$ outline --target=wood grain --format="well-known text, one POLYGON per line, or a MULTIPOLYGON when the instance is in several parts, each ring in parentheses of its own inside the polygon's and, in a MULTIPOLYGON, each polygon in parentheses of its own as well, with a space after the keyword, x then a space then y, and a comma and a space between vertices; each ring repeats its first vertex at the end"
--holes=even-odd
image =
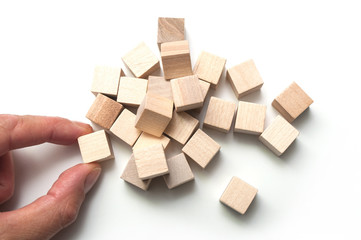
POLYGON ((96 95, 99 93, 101 93, 107 96, 112 98, 116 98, 118 91, 120 77, 125 75, 123 71, 120 67, 99 66, 95 66, 93 80, 91 88, 91 92, 96 95))
POLYGON ((133 147, 133 151, 136 149, 140 149, 144 148, 160 143, 162 144, 164 149, 166 149, 168 146, 170 142, 170 139, 167 137, 163 135, 159 137, 156 137, 150 134, 143 132, 142 133, 136 142, 133 147))
POLYGON ((203 95, 198 78, 195 74, 190 76, 184 77, 170 80, 173 96, 174 103, 176 111, 179 112, 198 108, 203 106, 203 95))
POLYGON ((184 154, 182 153, 179 154, 168 159, 167 160, 168 167, 169 171, 169 174, 163 176, 163 177, 168 188, 168 189, 172 189, 190 181, 194 180, 194 176, 192 171, 188 163, 184 154))
POLYGON ((148 84, 147 93, 150 93, 156 95, 162 96, 169 99, 173 101, 173 97, 172 93, 171 86, 170 82, 166 80, 165 79, 164 77, 156 76, 149 76, 148 79, 148 84))
POLYGON ((118 92, 117 101, 127 106, 137 107, 140 105, 144 98, 146 94, 148 84, 148 80, 139 78, 127 77, 121 77, 119 84, 119 88, 118 92))
POLYGON ((158 28, 157 43, 160 50, 161 43, 170 42, 183 40, 185 39, 184 28, 184 18, 175 18, 159 17, 158 20, 158 28))
POLYGON ((134 154, 132 154, 121 176, 121 179, 145 191, 147 191, 150 185, 151 181, 151 179, 145 180, 144 181, 139 178, 137 168, 135 162, 134 154))
POLYGON ((240 101, 238 105, 237 115, 236 116, 234 132, 246 133, 247 134, 259 135, 263 132, 266 115, 266 105, 252 103, 241 101, 240 101))
POLYGON ((84 163, 97 162, 114 159, 114 156, 112 146, 109 138, 107 133, 103 130, 100 130, 86 135, 84 135, 78 138, 78 142, 82 158, 84 163))

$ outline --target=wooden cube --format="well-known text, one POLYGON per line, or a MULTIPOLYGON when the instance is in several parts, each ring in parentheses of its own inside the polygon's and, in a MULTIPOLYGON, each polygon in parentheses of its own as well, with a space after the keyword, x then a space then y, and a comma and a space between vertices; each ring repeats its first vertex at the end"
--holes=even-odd
POLYGON ((256 188, 236 177, 233 177, 222 195, 220 199, 220 202, 238 212, 241 214, 245 214, 245 213, 249 207, 256 195, 258 191, 256 188))
POLYGON ((94 71, 94 75, 92 84, 91 88, 91 92, 95 94, 101 93, 109 97, 114 98, 117 96, 119 84, 120 77, 125 75, 122 69, 117 67, 101 66, 96 66, 94 71))
POLYGON ((278 156, 282 155, 297 137, 299 135, 299 131, 295 128, 287 121, 282 117, 278 115, 265 130, 260 136, 259 140, 272 151, 278 156))
POLYGON ((173 101, 173 97, 172 93, 171 86, 170 82, 164 79, 164 77, 156 76, 149 76, 148 80, 148 84, 147 93, 149 93, 157 95, 162 96, 169 99, 173 101))
POLYGON ((252 103, 240 101, 238 105, 237 115, 236 116, 234 132, 237 132, 249 134, 259 135, 263 132, 266 115, 266 105, 264 105, 252 103))
POLYGON ((142 132, 142 133, 136 142, 133 147, 133 151, 136 149, 140 149, 144 148, 160 143, 162 144, 164 149, 166 149, 170 142, 170 139, 167 137, 163 135, 159 137, 156 137, 152 135, 145 132, 142 132))
POLYGON ((205 168, 213 158, 219 151, 221 147, 220 146, 217 142, 216 142, 204 132, 200 129, 199 128, 196 132, 182 149, 183 152, 192 159, 203 168, 205 168))
POLYGON ((283 91, 272 103, 272 105, 287 121, 292 122, 303 112, 314 102, 294 81, 290 86, 283 91))
POLYGON ((114 159, 114 157, 111 143, 107 133, 103 130, 101 130, 85 135, 84 135, 78 138, 78 142, 82 158, 84 163, 97 162, 99 162, 107 160, 114 159))
POLYGON ((168 42, 161 44, 161 56, 163 68, 165 79, 170 79, 193 75, 190 55, 189 44, 187 40, 181 41, 168 42))
POLYGON ((253 60, 249 60, 245 62, 235 66, 227 70, 227 78, 229 81, 235 94, 238 99, 249 94, 258 90, 262 87, 263 81, 259 73, 253 60))
POLYGON ((130 159, 127 164, 121 176, 121 179, 145 191, 148 190, 149 187, 151 182, 151 179, 145 180, 144 181, 139 178, 136 165, 135 162, 134 154, 132 154, 130 159))
POLYGON ((188 163, 184 154, 182 153, 181 153, 171 158, 167 159, 167 162, 169 170, 169 174, 163 176, 163 177, 168 188, 168 189, 172 189, 183 184, 188 182, 194 180, 194 176, 192 171, 188 163))
POLYGON ((160 68, 160 64, 158 59, 146 45, 144 42, 142 42, 124 56, 122 59, 124 63, 129 69, 135 77, 140 78, 147 78, 150 74, 154 72, 160 68))
POLYGON ((102 94, 98 94, 96 98, 87 113, 86 116, 88 119, 97 124, 103 128, 109 130, 120 113, 123 109, 123 105, 102 94))
POLYGON ((128 145, 133 146, 141 134, 143 132, 135 127, 135 123, 136 115, 134 114, 130 111, 126 109, 125 108, 116 120, 110 129, 110 132, 114 134, 114 135, 128 144, 128 145))
POLYGON ((184 30, 184 18, 169 18, 159 17, 158 20, 158 32, 157 41, 159 49, 161 49, 161 44, 166 42, 170 42, 183 40, 185 39, 184 30))
POLYGON ((204 121, 204 126, 218 130, 226 133, 230 131, 236 108, 236 104, 219 98, 213 97, 211 97, 206 114, 204 121))
POLYGON ((199 80, 199 84, 201 89, 203 102, 203 104, 210 88, 210 86, 211 84, 202 80, 199 80))
POLYGON ((128 106, 137 107, 140 105, 144 98, 146 94, 148 84, 148 80, 139 78, 125 77, 121 77, 119 85, 118 95, 117 98, 117 102, 119 102, 123 104, 128 106))

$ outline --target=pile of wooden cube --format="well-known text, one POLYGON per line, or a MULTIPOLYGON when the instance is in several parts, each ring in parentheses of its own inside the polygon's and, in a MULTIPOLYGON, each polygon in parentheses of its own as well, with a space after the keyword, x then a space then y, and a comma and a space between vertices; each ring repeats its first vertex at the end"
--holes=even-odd
MULTIPOLYGON (((80 137, 78 141, 84 163, 114 159, 109 135, 119 138, 132 148, 133 152, 121 176, 123 180, 143 190, 147 190, 153 178, 163 176, 166 185, 171 189, 193 180, 194 176, 186 158, 205 168, 220 150, 221 146, 202 130, 198 119, 189 114, 189 111, 201 111, 210 87, 217 89, 227 59, 203 51, 192 68, 189 43, 184 36, 184 18, 158 18, 158 43, 164 76, 153 76, 152 74, 160 69, 160 62, 157 56, 149 49, 145 43, 141 43, 122 57, 123 62, 134 76, 126 76, 121 68, 101 66, 95 68, 91 91, 97 95, 86 116, 89 120, 105 129, 80 137), (182 152, 168 159, 164 151, 172 139, 183 145, 182 152), (136 115, 128 109, 137 108, 136 115)), ((266 105, 240 101, 236 104, 216 97, 210 97, 203 124, 204 127, 212 128, 225 133, 229 132, 236 114, 234 131, 245 134, 259 135, 259 140, 279 157, 297 137, 299 133, 291 124, 314 101, 294 82, 273 100, 272 106, 282 115, 277 116, 265 130, 266 105)), ((249 60, 227 69, 226 76, 238 99, 260 89, 264 83, 253 60, 249 60)), ((243 215, 257 193, 257 189, 234 176, 219 200, 243 215)))

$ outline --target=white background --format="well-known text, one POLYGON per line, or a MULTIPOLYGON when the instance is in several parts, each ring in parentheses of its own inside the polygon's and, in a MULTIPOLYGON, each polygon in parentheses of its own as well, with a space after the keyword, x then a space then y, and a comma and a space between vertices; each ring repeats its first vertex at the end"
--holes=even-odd
MULTIPOLYGON (((1 1, 0 6, 0 113, 52 115, 88 122, 85 115, 95 97, 89 91, 95 64, 101 64, 124 67, 120 57, 143 40, 159 56, 156 40, 157 34, 157 17, 185 17, 186 37, 190 42, 193 65, 202 49, 227 58, 227 68, 253 58, 265 82, 260 92, 250 95, 242 100, 268 104, 266 126, 277 113, 271 106, 272 100, 294 80, 315 100, 309 110, 293 123, 300 132, 300 136, 280 159, 259 142, 257 137, 234 133, 225 134, 205 129, 222 147, 221 151, 205 170, 190 162, 197 181, 169 191, 161 178, 154 181, 147 193, 132 187, 119 178, 132 151, 127 145, 113 139, 116 160, 102 163, 103 171, 100 179, 88 196, 75 223, 57 235, 55 239, 282 239, 327 237, 333 239, 360 239, 361 194, 360 131, 359 125, 361 66, 361 13, 356 1, 302 1, 298 3, 289 1, 113 1, 85 2, 65 1, 54 2, 48 1, 1 1), (237 176, 260 190, 246 215, 240 215, 219 203, 219 198, 232 176, 237 176)), ((77 145, 67 147, 44 144, 40 146, 14 151, 16 170, 16 189, 14 197, 0 208, 5 211, 22 207, 46 193, 61 172, 82 161, 77 145)), ((222 76, 219 89, 213 95, 237 102, 229 84, 222 76)), ((171 151, 178 151, 178 144, 172 144, 171 151)))

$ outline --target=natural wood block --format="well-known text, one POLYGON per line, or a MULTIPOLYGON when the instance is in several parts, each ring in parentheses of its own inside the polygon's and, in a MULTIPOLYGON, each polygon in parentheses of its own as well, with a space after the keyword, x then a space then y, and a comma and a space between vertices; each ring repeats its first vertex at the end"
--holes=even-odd
POLYGON ((132 154, 130 159, 127 164, 121 176, 121 179, 145 191, 148 190, 149 187, 151 182, 151 179, 145 180, 144 181, 139 178, 137 168, 135 162, 134 154, 132 154))
POLYGON ((167 163, 164 151, 162 144, 157 144, 145 148, 133 150, 134 156, 139 178, 143 180, 149 179, 166 174, 169 172, 167 163))
POLYGON ((155 136, 160 137, 166 128, 170 121, 172 117, 173 105, 173 101, 168 99, 161 96, 150 94, 146 94, 146 95, 142 103, 138 109, 137 113, 135 126, 139 129, 155 136))
POLYGON ((167 159, 168 168, 169 170, 169 174, 163 176, 163 177, 168 188, 168 189, 172 189, 183 184, 188 182, 194 180, 194 176, 192 171, 188 163, 184 154, 182 153, 181 153, 171 158, 167 159))
POLYGON ((157 95, 162 96, 169 99, 173 101, 173 97, 172 93, 171 86, 170 82, 164 79, 164 77, 156 76, 149 76, 148 80, 148 84, 147 93, 149 93, 157 95))
POLYGON ((97 162, 103 161, 106 160, 114 159, 114 157, 111 143, 107 133, 104 130, 100 130, 86 135, 84 135, 78 138, 78 142, 83 161, 84 163, 97 162))
POLYGON ((161 56, 163 68, 165 79, 170 79, 193 75, 190 55, 189 44, 187 40, 181 41, 167 42, 161 44, 161 56))
POLYGON ((135 127, 135 123, 136 115, 134 114, 130 111, 126 109, 125 108, 116 120, 110 129, 110 132, 114 134, 114 135, 128 144, 128 145, 133 146, 141 134, 143 132, 135 127))
POLYGON ((266 105, 264 105, 252 103, 240 101, 238 105, 237 115, 236 116, 234 132, 238 132, 242 133, 258 135, 262 133, 264 129, 264 125, 266 116, 266 105))
POLYGON ((202 80, 199 80, 199 84, 201 89, 203 102, 204 102, 210 88, 210 86, 211 84, 202 80))
POLYGON ((198 108, 203 106, 203 95, 201 87, 198 79, 196 75, 193 75, 185 77, 170 80, 173 96, 174 103, 176 111, 179 112, 188 110, 198 108))
POLYGON ((221 147, 220 146, 217 142, 216 142, 204 132, 200 129, 199 128, 196 132, 182 149, 183 152, 192 159, 203 168, 205 168, 208 164, 219 151, 221 147))
POLYGON ((227 77, 237 98, 240 98, 248 94, 256 91, 260 89, 264 83, 259 73, 253 60, 249 60, 227 70, 227 77))
POLYGON ((93 122, 106 129, 109 130, 112 125, 120 113, 123 109, 123 105, 102 94, 98 94, 86 115, 87 118, 93 122))
POLYGON ((272 105, 275 109, 281 113, 281 114, 287 121, 292 122, 303 112, 314 102, 294 81, 290 86, 283 91, 272 103, 272 105))
POLYGON ((125 105, 135 107, 139 106, 143 100, 146 94, 148 84, 148 80, 139 78, 125 77, 121 77, 119 84, 119 88, 118 92, 117 101, 125 105))
POLYGON ((247 210, 255 197, 258 191, 256 188, 236 177, 233 177, 222 195, 220 199, 220 202, 238 212, 243 215, 247 210))
POLYGON ((147 78, 150 74, 154 72, 160 68, 160 64, 158 59, 146 45, 144 42, 142 42, 124 56, 122 59, 125 64, 136 78, 147 78))
POLYGON ((204 121, 204 126, 218 130, 226 133, 230 131, 236 108, 236 104, 219 98, 213 97, 211 97, 206 114, 204 121))
POLYGON ((157 41, 159 49, 162 43, 169 42, 184 40, 185 39, 184 30, 184 18, 169 18, 159 17, 158 20, 158 32, 157 41))
POLYGON ((162 144, 164 149, 166 149, 170 142, 170 139, 167 137, 163 135, 159 137, 156 137, 147 133, 143 132, 142 133, 136 142, 133 147, 133 150, 138 149, 146 148, 147 147, 160 143, 162 144))
POLYGON ((96 66, 94 71, 94 75, 92 84, 91 88, 91 92, 95 94, 101 93, 107 96, 111 97, 115 97, 117 96, 120 77, 125 75, 122 69, 117 67, 101 66, 96 66))
POLYGON ((299 135, 299 131, 295 128, 287 121, 282 117, 278 115, 265 130, 260 136, 259 140, 272 151, 278 156, 282 155, 297 137, 299 135))

